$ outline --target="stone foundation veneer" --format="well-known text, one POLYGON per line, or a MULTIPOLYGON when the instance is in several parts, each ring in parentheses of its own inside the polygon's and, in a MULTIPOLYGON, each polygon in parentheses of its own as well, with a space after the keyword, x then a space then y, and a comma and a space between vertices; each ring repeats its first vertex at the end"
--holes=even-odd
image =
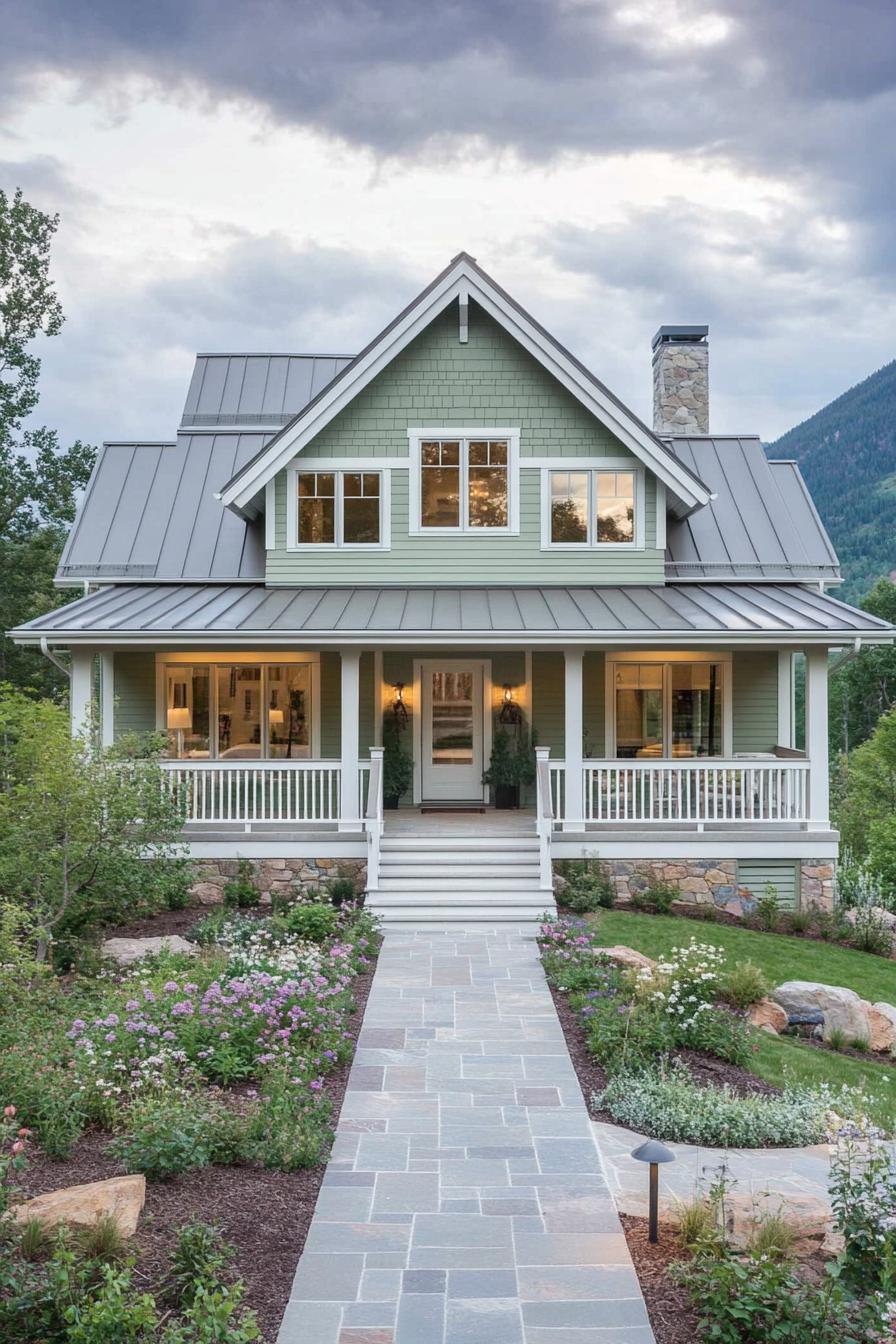
POLYGON ((337 876, 353 879, 358 893, 363 892, 366 882, 366 862, 355 859, 320 858, 259 859, 206 859, 195 861, 190 897, 195 902, 206 906, 223 903, 225 884, 238 875, 241 862, 248 862, 254 883, 260 893, 262 903, 269 903, 272 896, 301 898, 314 896, 337 876))
MULTIPOLYGON (((737 863, 734 859, 704 859, 628 860, 597 860, 612 879, 619 899, 626 902, 634 892, 643 891, 653 883, 668 882, 678 888, 682 901, 702 905, 712 905, 728 913, 740 916, 751 912, 755 903, 753 894, 748 888, 737 885, 737 863)), ((834 866, 830 861, 807 859, 800 863, 800 906, 831 910, 834 902, 834 866)))

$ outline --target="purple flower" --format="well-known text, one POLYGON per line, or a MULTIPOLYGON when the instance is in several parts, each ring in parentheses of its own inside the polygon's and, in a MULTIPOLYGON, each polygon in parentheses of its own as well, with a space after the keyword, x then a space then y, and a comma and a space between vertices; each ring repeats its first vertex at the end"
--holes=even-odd
POLYGON ((177 983, 169 980, 163 987, 164 992, 169 993, 174 993, 178 992, 179 987, 177 983))

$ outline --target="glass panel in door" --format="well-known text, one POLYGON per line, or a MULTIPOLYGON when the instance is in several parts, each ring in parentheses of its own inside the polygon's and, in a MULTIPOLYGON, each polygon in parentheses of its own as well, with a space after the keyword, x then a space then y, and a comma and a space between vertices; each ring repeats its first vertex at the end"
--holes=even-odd
POLYGON ((481 664, 471 664, 426 662, 421 669, 423 699, 421 788, 423 800, 480 800, 483 795, 482 695, 483 689, 481 664))
POLYGON ((432 727, 431 764, 435 767, 443 765, 471 765, 473 757, 473 675, 471 671, 432 671, 432 727))

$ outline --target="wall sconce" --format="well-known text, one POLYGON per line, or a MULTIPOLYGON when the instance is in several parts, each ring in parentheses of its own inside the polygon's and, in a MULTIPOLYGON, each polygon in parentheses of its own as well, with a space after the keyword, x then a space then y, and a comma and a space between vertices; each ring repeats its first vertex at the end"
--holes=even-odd
POLYGON ((393 685, 393 693, 392 712, 395 719, 399 726, 403 726, 407 724, 408 718, 408 714, 403 695, 405 683, 398 682, 393 685))
POLYGON ((502 701, 499 716, 499 722, 506 725, 519 724, 522 718, 522 712, 518 703, 514 700, 510 683, 505 683, 503 687, 502 701))

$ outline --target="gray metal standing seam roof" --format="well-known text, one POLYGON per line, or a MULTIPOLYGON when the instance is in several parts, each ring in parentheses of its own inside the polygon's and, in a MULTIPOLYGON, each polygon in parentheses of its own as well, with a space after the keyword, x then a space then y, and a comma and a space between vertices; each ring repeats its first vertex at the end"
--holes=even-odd
POLYGON ((830 596, 798 585, 728 583, 722 584, 532 587, 264 587, 260 585, 118 585, 103 589, 38 618, 11 633, 21 642, 36 642, 44 635, 65 643, 104 639, 157 643, 167 637, 218 636, 224 643, 244 635, 256 645, 285 640, 343 637, 389 643, 420 637, 429 639, 485 636, 505 642, 548 643, 585 638, 592 644, 610 644, 638 636, 707 636, 746 642, 786 638, 844 642, 857 636, 888 641, 896 637, 895 627, 830 596))
POLYGON ((746 578, 838 581, 841 575, 838 560, 795 461, 768 461, 760 440, 754 436, 705 436, 671 439, 672 451, 715 492, 710 503, 682 520, 669 518, 666 569, 669 579, 707 579, 746 578))
MULTIPOLYGON (((220 425, 268 425, 278 429, 287 423, 317 395, 354 357, 346 355, 259 354, 201 354, 197 355, 180 427, 212 427, 220 425)), ((241 461, 233 470, 238 470, 245 464, 241 461)), ((255 451, 264 446, 256 442, 255 451)), ((226 477, 217 484, 224 485, 226 477)))

